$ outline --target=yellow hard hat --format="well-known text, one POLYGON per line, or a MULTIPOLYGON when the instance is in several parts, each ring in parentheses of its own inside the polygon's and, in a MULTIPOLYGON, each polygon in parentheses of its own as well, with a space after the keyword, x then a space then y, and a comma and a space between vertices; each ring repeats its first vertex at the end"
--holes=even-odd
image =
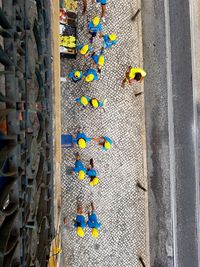
POLYGON ((90 184, 89 182, 90 186, 94 186, 98 184, 99 182, 99 180, 96 176, 91 182, 90 180, 90 184))
POLYGON ((104 146, 108 151, 111 147, 111 146, 110 142, 106 141, 105 140, 104 146))
POLYGON ((94 108, 97 108, 99 106, 98 101, 97 99, 93 99, 92 98, 91 103, 94 108))
POLYGON ((88 99, 84 96, 83 95, 80 99, 81 105, 82 103, 85 107, 88 103, 88 99))
POLYGON ((104 65, 105 59, 103 55, 100 55, 98 61, 98 65, 103 66, 104 65))
POLYGON ((78 178, 81 180, 83 180, 85 176, 85 172, 82 170, 81 169, 78 173, 78 178))
POLYGON ((86 82, 90 82, 94 80, 94 75, 92 74, 88 74, 90 75, 86 76, 85 80, 86 82))
POLYGON ((80 71, 75 71, 74 74, 75 79, 76 78, 80 78, 81 74, 80 71))
POLYGON ((98 25, 100 21, 99 17, 95 17, 92 22, 93 22, 94 26, 97 26, 98 25))
POLYGON ((82 227, 77 227, 77 231, 76 231, 78 236, 80 237, 84 237, 84 231, 82 227))
POLYGON ((98 238, 98 236, 99 234, 97 229, 95 228, 93 228, 92 231, 92 235, 94 238, 98 238))
POLYGON ((131 68, 129 74, 129 78, 133 79, 135 77, 136 71, 135 70, 137 69, 131 68))
POLYGON ((93 180, 93 184, 94 186, 98 184, 99 182, 99 180, 96 176, 93 180))
POLYGON ((111 34, 110 33, 109 38, 111 41, 115 41, 116 39, 116 35, 115 34, 111 34))
POLYGON ((80 50, 80 54, 84 55, 88 52, 89 48, 89 44, 88 46, 87 44, 83 46, 80 50))
POLYGON ((78 146, 83 149, 86 148, 86 141, 82 138, 81 137, 78 141, 78 146))

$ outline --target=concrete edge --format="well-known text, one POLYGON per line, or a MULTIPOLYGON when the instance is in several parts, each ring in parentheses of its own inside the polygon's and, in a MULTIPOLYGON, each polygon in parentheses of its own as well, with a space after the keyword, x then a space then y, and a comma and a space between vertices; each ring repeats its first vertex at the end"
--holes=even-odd
MULTIPOLYGON (((60 64, 59 41, 59 10, 60 4, 59 0, 50 0, 51 10, 51 26, 52 44, 51 42, 52 50, 52 55, 53 59, 52 66, 53 79, 52 81, 53 93, 52 97, 53 105, 53 149, 53 157, 54 157, 53 161, 54 177, 53 176, 54 184, 54 225, 56 233, 56 236, 51 245, 51 254, 56 246, 57 247, 61 248, 61 235, 60 231, 61 219, 61 156, 62 158, 61 149, 61 142, 60 138, 61 134, 61 103, 60 105, 61 98, 60 75, 60 64)), ((60 254, 50 257, 49 264, 50 267, 60 266, 60 254)))
MULTIPOLYGON (((142 96, 142 101, 143 115, 142 120, 143 118, 142 125, 142 131, 143 159, 143 173, 145 182, 144 187, 148 189, 148 185, 147 166, 147 157, 146 138, 146 133, 145 114, 145 108, 144 93, 142 96)), ((150 266, 150 260, 149 241, 149 216, 148 197, 148 193, 145 193, 144 197, 145 205, 145 220, 146 240, 146 266, 150 266)), ((138 27, 139 31, 138 34, 140 57, 140 66, 138 67, 143 67, 143 38, 142 19, 142 14, 141 16, 142 8, 142 4, 141 0, 138 0, 137 5, 141 10, 137 21, 138 23, 138 27)), ((143 92, 144 90, 144 83, 142 83, 141 85, 143 92)))

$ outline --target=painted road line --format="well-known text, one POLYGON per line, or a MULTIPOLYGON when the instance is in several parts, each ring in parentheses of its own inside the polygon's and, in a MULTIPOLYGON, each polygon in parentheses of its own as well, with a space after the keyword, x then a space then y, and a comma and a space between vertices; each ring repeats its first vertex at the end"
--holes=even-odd
POLYGON ((177 231, 176 227, 177 223, 176 206, 176 187, 175 166, 175 155, 174 128, 174 117, 173 102, 172 83, 171 54, 171 48, 170 27, 169 2, 169 0, 165 0, 164 2, 165 8, 165 19, 166 41, 166 52, 167 74, 168 96, 168 123, 169 139, 169 143, 170 165, 170 172, 171 202, 171 206, 172 224, 172 228, 173 234, 172 232, 173 244, 173 253, 174 267, 178 267, 177 250, 177 231))

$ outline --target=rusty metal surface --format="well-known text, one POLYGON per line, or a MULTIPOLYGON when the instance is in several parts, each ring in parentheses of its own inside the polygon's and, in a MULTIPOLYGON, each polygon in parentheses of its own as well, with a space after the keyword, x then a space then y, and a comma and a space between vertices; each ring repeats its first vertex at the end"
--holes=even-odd
MULTIPOLYGON (((104 33, 117 32, 118 44, 106 52, 107 59, 99 81, 88 84, 83 82, 75 84, 68 80, 62 83, 62 133, 71 132, 79 127, 90 137, 106 135, 112 138, 114 142, 113 148, 109 152, 104 152, 93 143, 89 144, 87 149, 79 152, 85 164, 93 156, 100 183, 94 188, 90 187, 87 178, 83 181, 79 181, 76 177, 69 174, 70 167, 74 166, 75 158, 74 154, 78 149, 71 150, 63 149, 62 157, 63 161, 62 168, 62 207, 63 215, 67 220, 67 224, 62 227, 64 266, 75 267, 104 267, 116 266, 121 267, 128 267, 141 266, 138 255, 147 263, 146 241, 145 206, 145 193, 135 185, 139 181, 142 185, 146 185, 146 180, 144 176, 143 150, 144 120, 143 96, 134 97, 134 90, 142 89, 140 83, 122 90, 121 83, 128 65, 141 66, 142 61, 140 18, 134 22, 130 20, 139 7, 139 3, 135 1, 108 1, 106 26, 103 22, 104 33), (83 239, 78 238, 74 229, 72 220, 75 215, 76 205, 78 201, 83 203, 84 211, 86 215, 90 201, 94 201, 99 219, 102 224, 98 240, 93 239, 88 228, 83 239), (83 94, 102 99, 109 99, 105 114, 102 110, 93 111, 88 108, 84 110, 74 106, 74 100, 83 94)), ((89 0, 87 17, 81 16, 81 8, 79 8, 78 36, 81 42, 88 42, 90 37, 87 32, 87 24, 88 20, 100 13, 100 6, 92 6, 89 0)), ((70 70, 75 68, 85 70, 91 65, 91 61, 78 57, 77 60, 62 60, 62 77, 66 77, 70 70)), ((100 40, 96 38, 94 45, 96 51, 101 48, 100 40)))
POLYGON ((0 260, 0 266, 46 266, 50 248, 50 244, 54 231, 53 226, 52 184, 52 134, 51 71, 50 26, 49 16, 50 2, 41 0, 33 1, 26 1, 22 0, 14 1, 3 0, 0 12, 0 33, 1 37, 0 60, 1 91, 0 100, 0 120, 5 122, 5 127, 1 127, 0 144, 0 260))

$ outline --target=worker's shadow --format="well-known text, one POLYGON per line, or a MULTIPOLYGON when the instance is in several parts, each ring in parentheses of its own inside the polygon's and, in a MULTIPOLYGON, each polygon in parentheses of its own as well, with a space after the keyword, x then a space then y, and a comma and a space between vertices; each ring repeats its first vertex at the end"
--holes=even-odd
POLYGON ((73 171, 73 167, 68 166, 67 168, 66 166, 66 175, 72 175, 73 171))

